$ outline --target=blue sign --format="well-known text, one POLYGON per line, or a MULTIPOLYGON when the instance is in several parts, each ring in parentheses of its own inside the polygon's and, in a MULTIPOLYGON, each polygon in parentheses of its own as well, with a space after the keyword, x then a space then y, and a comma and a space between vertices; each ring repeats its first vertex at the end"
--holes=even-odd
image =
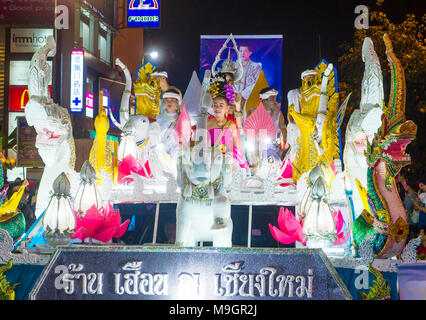
POLYGON ((260 249, 230 248, 192 248, 134 247, 118 246, 106 247, 73 246, 59 248, 55 253, 31 292, 30 298, 34 300, 83 300, 119 299, 154 300, 192 300, 196 299, 213 300, 329 300, 352 299, 349 292, 326 256, 321 249, 260 249))
POLYGON ((127 27, 152 28, 160 28, 160 0, 128 0, 127 15, 127 27))
MULTIPOLYGON (((363 300, 361 293, 367 294, 374 285, 377 280, 376 276, 369 271, 367 265, 361 266, 363 265, 354 268, 346 267, 335 267, 337 272, 352 296, 354 300, 363 300)), ((399 300, 398 288, 397 279, 397 272, 389 271, 380 271, 385 281, 385 285, 390 287, 391 290, 390 295, 390 300, 399 300)))

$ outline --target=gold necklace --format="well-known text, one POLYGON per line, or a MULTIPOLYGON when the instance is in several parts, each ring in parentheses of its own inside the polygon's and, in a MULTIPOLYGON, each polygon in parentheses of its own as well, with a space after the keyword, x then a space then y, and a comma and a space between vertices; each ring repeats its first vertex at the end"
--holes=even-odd
POLYGON ((224 122, 222 123, 215 119, 218 126, 222 128, 227 122, 227 119, 224 119, 224 122))

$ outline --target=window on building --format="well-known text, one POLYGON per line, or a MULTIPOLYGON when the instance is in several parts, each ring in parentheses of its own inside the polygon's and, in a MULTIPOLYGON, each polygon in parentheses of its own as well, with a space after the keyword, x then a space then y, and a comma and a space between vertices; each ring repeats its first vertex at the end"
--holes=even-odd
POLYGON ((90 52, 94 52, 94 19, 86 9, 82 8, 81 7, 80 24, 80 38, 82 38, 82 44, 84 49, 90 52))
POLYGON ((82 45, 83 49, 97 56, 97 52, 95 52, 95 47, 99 52, 99 58, 104 62, 111 65, 112 55, 112 31, 110 27, 98 17, 90 12, 91 11, 83 7, 80 7, 81 12, 80 17, 80 37, 82 40, 82 45))
POLYGON ((99 21, 98 47, 98 48, 100 52, 100 59, 108 63, 111 63, 111 32, 107 27, 106 25, 99 21))

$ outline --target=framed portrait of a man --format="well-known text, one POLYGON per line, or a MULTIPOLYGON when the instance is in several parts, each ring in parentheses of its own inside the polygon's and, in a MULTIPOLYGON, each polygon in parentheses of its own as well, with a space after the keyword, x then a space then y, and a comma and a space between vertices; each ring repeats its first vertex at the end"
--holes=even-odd
MULTIPOLYGON (((240 80, 235 82, 233 86, 235 92, 241 94, 242 98, 244 111, 245 115, 258 106, 259 102, 260 91, 267 87, 272 87, 278 91, 277 100, 281 100, 282 94, 282 45, 283 39, 282 35, 233 35, 238 51, 238 54, 230 41, 227 48, 221 52, 221 50, 229 35, 201 35, 200 44, 200 78, 203 79, 206 70, 212 70, 212 67, 217 59, 222 62, 229 58, 236 64, 239 54, 240 64, 242 67, 242 75, 240 80)), ((217 66, 220 68, 220 61, 217 66)))

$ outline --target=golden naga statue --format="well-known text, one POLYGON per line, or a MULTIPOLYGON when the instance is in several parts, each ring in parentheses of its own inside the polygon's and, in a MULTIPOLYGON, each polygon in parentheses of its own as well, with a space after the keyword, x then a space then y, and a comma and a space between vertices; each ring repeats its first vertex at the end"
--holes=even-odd
POLYGON ((336 80, 332 64, 327 64, 323 59, 314 70, 307 70, 302 73, 302 87, 300 88, 299 105, 300 110, 296 110, 294 103, 289 106, 289 119, 295 122, 300 132, 300 139, 296 139, 299 147, 294 160, 293 180, 297 182, 302 174, 311 170, 321 162, 330 165, 334 158, 339 158, 339 144, 337 123, 338 111, 338 92, 336 84, 336 80))
MULTIPOLYGON (((96 134, 89 156, 89 161, 95 170, 97 174, 97 184, 101 185, 104 178, 101 169, 107 173, 112 175, 113 171, 113 166, 111 148, 107 140, 107 133, 109 129, 109 119, 101 103, 99 106, 99 113, 96 117, 94 123, 96 134)), ((102 101, 102 93, 101 91, 99 101, 102 101)))
POLYGON ((157 115, 159 115, 160 111, 160 100, 161 90, 159 80, 155 80, 152 74, 156 67, 152 63, 148 61, 138 69, 136 82, 134 84, 134 90, 136 98, 136 114, 141 114, 147 116, 148 118, 156 120, 157 115))

